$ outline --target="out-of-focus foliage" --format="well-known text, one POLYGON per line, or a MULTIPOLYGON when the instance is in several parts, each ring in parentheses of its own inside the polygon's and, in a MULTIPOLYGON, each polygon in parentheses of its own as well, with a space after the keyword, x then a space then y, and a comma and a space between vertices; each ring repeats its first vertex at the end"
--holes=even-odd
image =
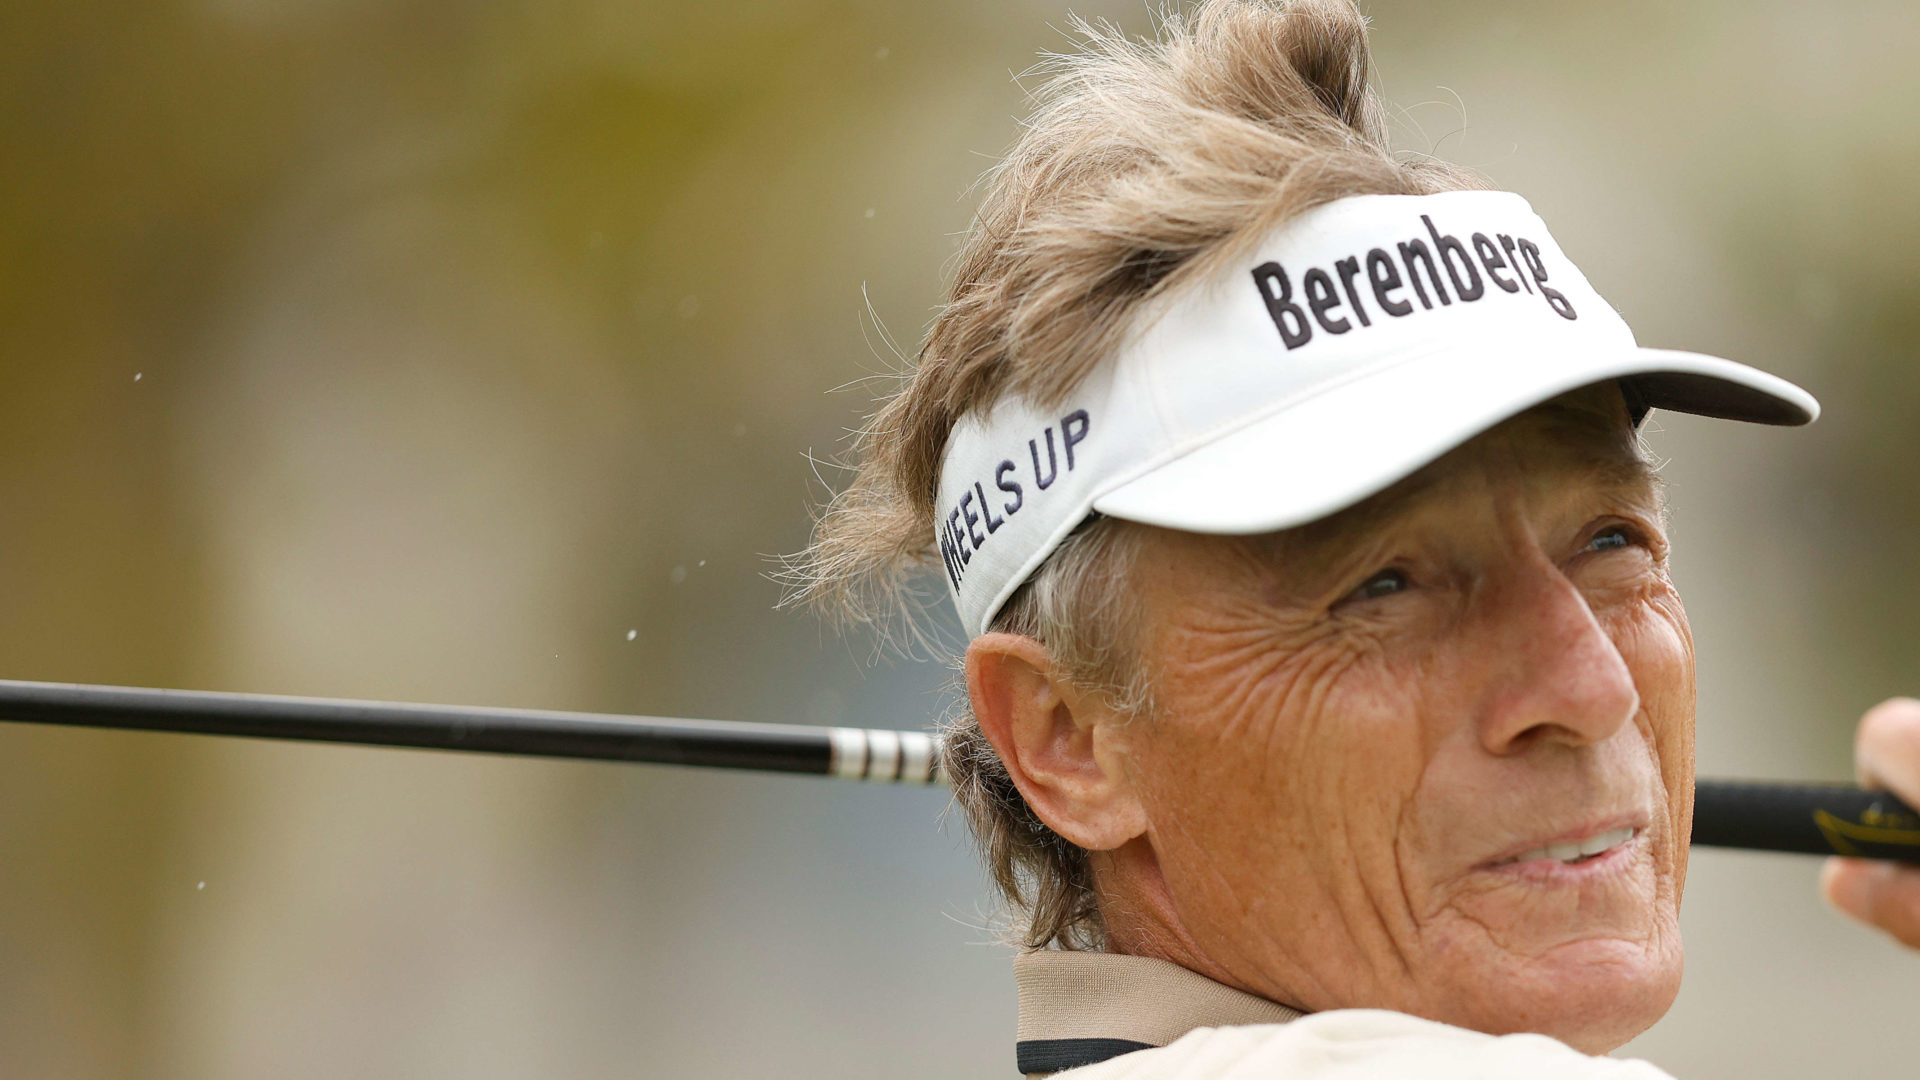
MULTIPOLYGON (((931 312, 974 178, 1011 139, 1022 93, 1010 76, 1063 41, 1064 6, 764 0, 732 4, 400 0, 29 0, 0 18, 0 676, 919 727, 940 707, 938 668, 883 664, 772 606, 767 556, 799 545, 843 434, 931 312)), ((976 1076, 1011 1072, 1011 985, 960 837, 937 830, 940 796, 771 778, 10 727, 0 731, 0 1073, 68 1077, 700 1075, 976 1076)), ((1701 643, 1703 774, 1844 775, 1852 718, 1880 696, 1915 690, 1920 582, 1908 553, 1920 525, 1916 283, 1920 15, 1908 5, 1395 3, 1369 4, 1406 149, 1460 159, 1529 196, 1643 340, 1746 358, 1809 384, 1830 414, 1807 433, 1663 418, 1682 576, 1701 643)), ((1679 1008, 1634 1048, 1682 1075, 1798 1076, 1909 1069, 1920 1045, 1903 1035, 1920 968, 1818 910, 1805 862, 1710 853, 1697 855, 1686 920, 1694 959, 1679 1008)), ((1103 1, 1078 8, 1146 29, 1143 7, 1103 1)))

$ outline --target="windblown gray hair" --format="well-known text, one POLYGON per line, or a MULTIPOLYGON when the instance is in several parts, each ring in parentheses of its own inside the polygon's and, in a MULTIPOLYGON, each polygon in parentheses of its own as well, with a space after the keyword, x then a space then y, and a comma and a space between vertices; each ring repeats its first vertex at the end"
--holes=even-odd
MULTIPOLYGON (((913 364, 854 440, 851 483, 820 513, 811 545, 786 563, 789 600, 823 612, 845 629, 867 627, 906 647, 938 645, 928 630, 927 602, 940 594, 933 503, 948 434, 959 418, 1011 394, 1056 407, 1112 349, 1143 302, 1239 253, 1277 224, 1315 205, 1357 194, 1421 194, 1486 186, 1465 170, 1425 157, 1397 158, 1389 148, 1384 109, 1370 87, 1366 20, 1349 0, 1203 0, 1161 12, 1156 38, 1134 41, 1109 24, 1072 21, 1081 49, 1044 59, 1028 122, 1007 157, 989 175, 981 207, 960 251, 950 291, 913 364)), ((1084 852, 1051 831, 1022 798, 964 705, 948 724, 946 769, 1004 898, 1029 924, 1020 937, 1031 947, 1098 948, 1104 935, 1084 852)), ((1097 518, 1061 546, 996 616, 992 626, 1042 641, 1068 675, 1138 711, 1151 703, 1133 637, 1140 623, 1126 581, 1140 527, 1097 518)))

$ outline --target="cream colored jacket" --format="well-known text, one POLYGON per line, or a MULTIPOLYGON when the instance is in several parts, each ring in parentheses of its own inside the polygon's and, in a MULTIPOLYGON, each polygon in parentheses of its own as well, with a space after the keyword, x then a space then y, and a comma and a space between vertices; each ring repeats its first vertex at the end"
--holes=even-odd
POLYGON ((1014 962, 1020 992, 1019 1067, 1032 1080, 1491 1080, 1672 1080, 1666 1073, 1644 1061, 1591 1057, 1543 1035, 1491 1036, 1398 1013, 1375 1010, 1341 1010, 1308 1015, 1222 985, 1165 961, 1107 954, 1025 953, 1014 962))

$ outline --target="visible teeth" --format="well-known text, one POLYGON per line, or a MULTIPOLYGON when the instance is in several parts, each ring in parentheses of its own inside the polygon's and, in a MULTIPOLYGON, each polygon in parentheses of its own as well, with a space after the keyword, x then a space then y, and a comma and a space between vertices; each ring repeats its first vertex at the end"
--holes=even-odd
POLYGON ((1510 861, 1519 862, 1550 859, 1565 862, 1571 862, 1608 851, 1631 840, 1634 834, 1633 828, 1622 828, 1604 832, 1577 842, 1552 844, 1520 854, 1510 861))
POLYGON ((1625 843, 1633 837, 1633 831, 1630 827, 1606 832, 1585 840, 1578 845, 1582 855, 1595 855, 1625 843))

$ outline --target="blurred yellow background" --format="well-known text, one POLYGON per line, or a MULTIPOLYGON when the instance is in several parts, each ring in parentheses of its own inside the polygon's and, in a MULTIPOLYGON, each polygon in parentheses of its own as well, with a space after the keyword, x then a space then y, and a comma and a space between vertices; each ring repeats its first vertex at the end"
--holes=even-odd
MULTIPOLYGON (((1011 140, 1035 50, 1066 47, 1064 0, 971 4, 788 0, 703 4, 593 0, 27 0, 0 18, 0 677, 920 728, 942 707, 938 665, 882 663, 774 604, 767 556, 800 546, 831 456, 892 363, 885 331, 911 351, 971 209, 970 183, 1011 140)), ((121 1078, 665 1076, 1012 1077, 1013 988, 985 889, 942 795, 793 778, 0 726, 0 1073, 10 1077, 121 1078)), ((1702 775, 1845 778, 1854 718, 1881 697, 1920 690, 1920 472, 1920 198, 1920 14, 1911 3, 1377 3, 1376 55, 1405 149, 1452 157, 1527 195, 1646 343, 1722 352, 1802 381, 1829 411, 1804 433, 1656 416, 1675 508, 1677 567, 1700 641, 1702 775)), ((1810 859, 1700 852, 1689 884, 1687 988, 1670 1018, 1629 1048, 1684 1077, 1910 1074, 1920 1061, 1920 962, 1819 908, 1810 859)), ((1144 5, 1103 0, 1076 8, 1145 31, 1144 5)))

